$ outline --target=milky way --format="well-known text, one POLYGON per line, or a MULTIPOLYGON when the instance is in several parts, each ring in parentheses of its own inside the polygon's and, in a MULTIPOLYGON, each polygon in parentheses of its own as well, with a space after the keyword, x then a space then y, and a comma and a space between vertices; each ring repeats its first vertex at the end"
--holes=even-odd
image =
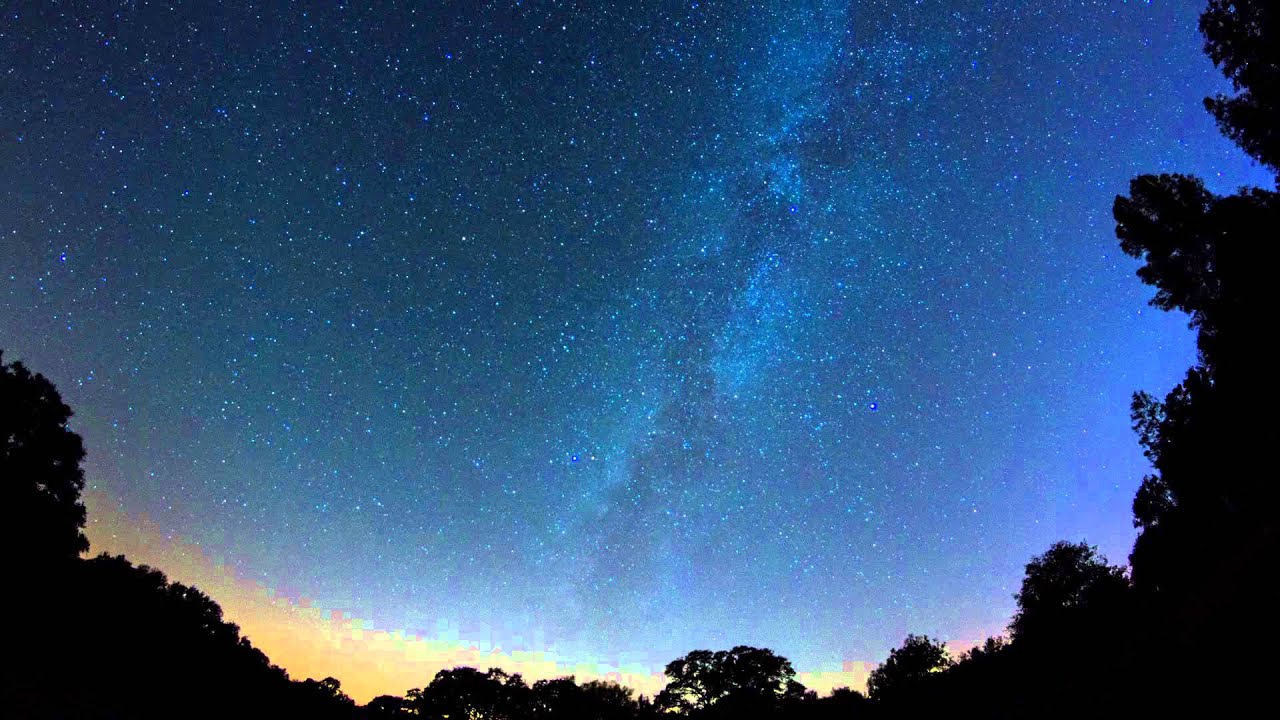
POLYGON ((669 660, 689 649, 747 643, 772 647, 806 670, 881 656, 909 630, 963 640, 998 631, 1008 618, 1023 563, 1057 539, 1087 539, 1122 561, 1132 538, 1127 505, 1145 469, 1126 419, 1130 391, 1168 388, 1193 357, 1184 319, 1155 312, 1112 235, 1111 200, 1137 172, 1197 172, 1219 191, 1267 180, 1217 134, 1199 99, 1222 87, 1194 29, 1201 2, 717 2, 584 3, 526 1, 405 8, 381 4, 68 7, 9 4, 0 30, 0 347, 52 378, 77 411, 93 492, 230 562, 242 575, 368 619, 370 625, 558 651, 576 658, 669 660))

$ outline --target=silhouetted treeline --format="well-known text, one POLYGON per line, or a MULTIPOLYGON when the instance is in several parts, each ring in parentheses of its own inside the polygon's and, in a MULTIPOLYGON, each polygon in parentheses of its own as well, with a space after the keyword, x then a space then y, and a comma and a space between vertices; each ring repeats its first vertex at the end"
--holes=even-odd
MULTIPOLYGON (((1280 232, 1280 195, 1270 189, 1244 188, 1224 197, 1208 192, 1197 178, 1179 175, 1145 176, 1133 180, 1129 196, 1116 198, 1114 213, 1122 249, 1145 262, 1139 278, 1156 288, 1153 306, 1187 313, 1196 332, 1199 361, 1162 401, 1142 392, 1135 395, 1132 410, 1134 428, 1155 472, 1144 479, 1133 503, 1134 523, 1141 531, 1130 558, 1149 682, 1157 689, 1179 688, 1181 696, 1199 696, 1220 706, 1226 698, 1252 698, 1270 678, 1267 668, 1278 637, 1273 616, 1280 598, 1273 575, 1278 560, 1276 466, 1266 447, 1272 435, 1275 362, 1268 340, 1276 321, 1273 283, 1280 232)), ((1280 180, 1280 5, 1272 0, 1245 2, 1211 0, 1200 21, 1206 52, 1231 83, 1235 94, 1205 99, 1222 132, 1280 180)))
MULTIPOLYGON (((696 650, 666 665, 667 687, 652 700, 615 684, 563 678, 532 683, 496 669, 456 668, 442 671, 422 687, 355 706, 335 679, 295 681, 240 635, 212 599, 155 571, 106 554, 85 560, 82 441, 67 425, 72 413, 46 379, 0 357, 0 510, 11 563, 4 594, 9 668, 4 674, 4 716, 28 718, 367 718, 629 720, 660 717, 813 719, 923 716, 944 713, 987 717, 1236 714, 1265 698, 1276 641, 1277 495, 1274 461, 1268 453, 1274 381, 1269 343, 1275 319, 1271 280, 1280 228, 1280 200, 1274 191, 1248 187, 1226 197, 1210 193, 1198 178, 1180 175, 1143 175, 1113 205, 1121 248, 1144 263, 1137 275, 1157 290, 1152 305, 1187 313, 1197 334, 1198 362, 1163 400, 1138 392, 1132 406, 1134 428, 1153 469, 1133 499, 1134 524, 1140 531, 1127 569, 1111 565, 1086 543, 1059 542, 1028 563, 1008 632, 956 657, 937 639, 910 634, 871 675, 866 694, 843 688, 822 699, 801 685, 789 661, 766 649, 696 650)), ((1280 177, 1280 4, 1213 0, 1200 19, 1206 52, 1232 83, 1235 94, 1205 100, 1224 134, 1280 177)))

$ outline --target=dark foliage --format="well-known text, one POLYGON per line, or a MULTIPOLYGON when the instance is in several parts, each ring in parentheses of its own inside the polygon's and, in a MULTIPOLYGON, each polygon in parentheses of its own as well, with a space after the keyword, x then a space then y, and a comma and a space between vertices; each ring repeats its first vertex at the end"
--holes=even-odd
POLYGON ((27 615, 16 646, 23 649, 24 662, 6 676, 7 694, 22 718, 168 718, 180 707, 182 717, 286 717, 295 709, 315 718, 349 718, 355 705, 341 694, 336 680, 293 682, 223 618, 219 605, 196 588, 169 581, 163 573, 145 566, 135 566, 122 557, 105 555, 77 562, 48 586, 27 589, 31 596, 20 599, 27 615))
POLYGON ((395 720, 401 718, 409 718, 414 717, 414 710, 410 700, 396 696, 388 695, 382 695, 375 698, 362 708, 362 716, 370 720, 395 720))
POLYGON ((470 667, 461 667, 448 670, 441 670, 427 687, 410 691, 408 695, 413 712, 420 717, 438 720, 449 718, 485 718, 489 720, 514 720, 527 717, 531 711, 533 698, 530 690, 519 674, 509 674, 499 669, 490 669, 486 673, 470 667))
POLYGON ((1066 641, 1068 636, 1107 622, 1109 616, 1116 615, 1128 600, 1129 584, 1123 568, 1111 566, 1094 548, 1084 543, 1068 543, 1061 540, 1028 564, 1020 592, 1016 596, 1018 609, 1010 625, 1010 631, 1015 641, 1066 641))
MULTIPOLYGON (((1276 523, 1277 484, 1269 470, 1267 422, 1258 417, 1270 409, 1271 361, 1259 342, 1274 321, 1275 301, 1270 286, 1280 232, 1280 195, 1254 187, 1224 197, 1208 192, 1198 179, 1179 175, 1145 175, 1132 181, 1129 196, 1116 198, 1114 213, 1122 249, 1142 262, 1139 279, 1156 288, 1153 306, 1187 313, 1197 334, 1199 361, 1163 400, 1137 392, 1131 408, 1134 428, 1154 472, 1143 480, 1133 502, 1134 525, 1141 531, 1129 559, 1142 615, 1131 623, 1145 648, 1141 666, 1148 679, 1137 687, 1150 694, 1191 696, 1242 699, 1258 691, 1260 652, 1277 639, 1270 623, 1258 624, 1280 600, 1267 571, 1280 559, 1276 523), (1187 656, 1227 659, 1192 672, 1187 656)), ((1200 20, 1208 54, 1237 90, 1235 97, 1218 96, 1205 102, 1223 132, 1261 163, 1280 172, 1280 25, 1276 3, 1211 0, 1200 20)))
POLYGON ((1229 196, 1212 195, 1193 177, 1168 175, 1139 177, 1132 182, 1129 196, 1116 199, 1117 234, 1125 251, 1145 262, 1138 276, 1157 290, 1151 303, 1163 309, 1185 311, 1197 333, 1200 360, 1161 401, 1144 392, 1135 394, 1131 410, 1134 428, 1154 472, 1144 478, 1133 502, 1134 525, 1141 530, 1130 557, 1134 584, 1169 630, 1168 643, 1203 654, 1239 654, 1231 638, 1250 635, 1249 627, 1233 624, 1280 601, 1264 577, 1250 568, 1274 566, 1277 558, 1276 507, 1280 487, 1266 470, 1267 424, 1256 417, 1270 394, 1268 355, 1259 351, 1260 333, 1272 321, 1275 302, 1268 288, 1280 224, 1280 195, 1260 189, 1248 189, 1229 196))
POLYGON ((1200 29, 1206 40, 1205 51, 1231 82, 1237 93, 1233 98, 1222 95, 1206 99, 1206 107, 1214 115, 1223 134, 1234 140, 1254 158, 1280 172, 1280 6, 1269 0, 1238 1, 1228 0, 1211 0, 1200 20, 1200 29))
POLYGON ((768 650, 746 646, 738 646, 727 651, 696 650, 668 664, 664 670, 669 682, 656 698, 656 705, 663 711, 701 717, 734 717, 748 713, 754 716, 764 716, 801 701, 806 697, 806 689, 795 680, 795 672, 788 660, 768 650))
POLYGON ((355 718, 355 703, 341 691, 341 682, 332 676, 321 680, 308 679, 300 682, 292 683, 288 696, 289 700, 285 710, 301 717, 324 718, 355 718))
POLYGON ((83 532, 87 511, 79 499, 85 482, 80 465, 85 455, 81 438, 67 427, 72 413, 52 384, 43 375, 33 374, 20 362, 5 364, 0 350, 0 503, 7 546, 24 548, 16 560, 32 568, 73 560, 90 547, 83 532))
POLYGON ((539 681, 533 685, 533 705, 531 717, 568 720, 636 720, 657 716, 653 706, 646 699, 634 697, 634 691, 616 683, 597 681, 589 681, 580 685, 576 683, 572 676, 550 680, 539 681))
POLYGON ((89 545, 83 533, 86 512, 80 498, 84 483, 80 463, 85 454, 81 438, 67 426, 72 414, 50 381, 18 364, 0 364, 0 481, 6 532, 17 549, 5 593, 6 616, 12 618, 7 646, 13 661, 3 675, 6 710, 21 718, 163 718, 287 717, 296 709, 316 718, 349 718, 355 705, 341 694, 336 680, 293 682, 223 618, 220 606, 197 589, 169 580, 157 570, 108 555, 79 559, 89 545))
POLYGON ((868 694, 871 699, 883 703, 902 706, 914 706, 916 701, 932 692, 930 684, 938 680, 941 674, 951 666, 952 662, 944 643, 932 639, 925 635, 908 634, 901 647, 891 650, 889 657, 871 673, 868 682, 868 694))
POLYGON ((837 687, 826 697, 808 697, 796 707, 792 717, 808 720, 854 720, 871 716, 874 711, 871 701, 862 693, 847 687, 837 687))

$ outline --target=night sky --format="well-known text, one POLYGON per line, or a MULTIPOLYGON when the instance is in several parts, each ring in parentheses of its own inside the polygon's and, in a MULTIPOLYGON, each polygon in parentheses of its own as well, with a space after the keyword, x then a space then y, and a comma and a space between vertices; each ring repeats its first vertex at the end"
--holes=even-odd
MULTIPOLYGON (((1128 505, 1146 467, 1126 418, 1132 390, 1167 390, 1194 357, 1184 317, 1156 312, 1114 237, 1110 202, 1138 172, 1190 171, 1219 191, 1270 180, 1218 135, 1199 99, 1223 88, 1194 27, 1203 0, 1167 2, 522 2, 300 4, 6 3, 0 26, 0 346, 58 384, 86 441, 91 501, 223 562, 238 578, 384 628, 467 646, 549 651, 567 663, 660 665, 696 647, 768 646, 809 672, 882 657, 910 630, 967 642, 1003 628, 1026 561, 1056 539, 1087 540, 1122 562, 1133 538, 1128 505)), ((111 550, 110 529, 96 529, 94 550, 111 550)))

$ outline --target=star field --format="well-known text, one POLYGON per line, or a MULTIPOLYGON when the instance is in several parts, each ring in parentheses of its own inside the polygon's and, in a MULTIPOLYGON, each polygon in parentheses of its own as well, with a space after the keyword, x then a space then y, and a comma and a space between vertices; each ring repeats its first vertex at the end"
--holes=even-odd
POLYGON ((697 647, 770 646, 806 670, 882 655, 908 631, 971 640, 1005 625, 1024 562, 1059 538, 1090 540, 1119 562, 1132 541, 1128 504, 1145 468, 1126 415, 1131 391, 1170 387, 1194 353, 1183 319, 1155 312, 1112 235, 1111 200, 1137 172, 1195 172, 1219 190, 1268 182, 1217 133, 1199 100, 1221 87, 1194 28, 1201 2, 524 2, 228 4, 7 5, 0 32, 0 348, 51 377, 77 412, 92 490, 224 559, 246 576, 367 619, 370 624, 596 658, 668 660, 697 647))

